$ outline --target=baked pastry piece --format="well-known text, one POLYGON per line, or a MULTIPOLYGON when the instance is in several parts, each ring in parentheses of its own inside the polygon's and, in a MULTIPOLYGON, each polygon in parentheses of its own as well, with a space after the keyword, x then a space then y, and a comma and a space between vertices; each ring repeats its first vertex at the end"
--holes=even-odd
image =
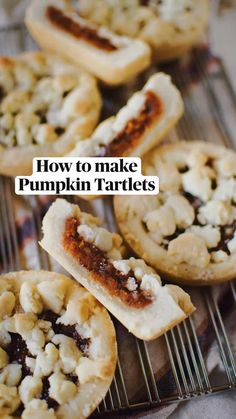
POLYGON ((162 140, 176 123, 183 113, 183 102, 180 93, 172 83, 170 77, 163 73, 157 73, 151 76, 141 91, 134 93, 125 106, 119 111, 117 115, 109 118, 101 123, 96 129, 90 138, 80 141, 68 155, 77 157, 88 156, 116 157, 135 156, 141 156, 148 151, 162 140))
POLYGON ((207 25, 209 12, 209 0, 164 0, 160 1, 156 0, 78 0, 79 12, 81 16, 96 24, 105 26, 117 34, 141 39, 148 43, 152 48, 155 55, 159 61, 169 60, 178 57, 188 50, 197 43, 207 25))
POLYGON ((0 173, 6 175, 30 175, 32 170, 32 158, 39 156, 62 156, 71 150, 78 139, 90 135, 98 120, 101 106, 101 98, 94 78, 84 71, 55 55, 41 52, 32 52, 13 57, 0 57, 0 166, 0 173))
POLYGON ((51 419, 62 418, 71 419, 88 417, 105 395, 111 383, 114 373, 116 362, 116 344, 114 327, 106 310, 95 300, 93 296, 71 279, 57 273, 42 271, 23 271, 0 276, 0 418, 20 417, 24 419, 39 418, 51 419))
POLYGON ((122 323, 136 336, 145 340, 153 339, 159 336, 183 320, 195 310, 189 296, 181 288, 171 285, 162 286, 160 278, 156 273, 141 260, 133 258, 126 260, 122 258, 122 239, 119 235, 109 232, 100 226, 101 221, 89 214, 81 212, 78 206, 71 204, 64 200, 58 199, 49 209, 43 220, 43 231, 44 235, 41 244, 44 249, 52 256, 85 287, 122 323))
POLYGON ((160 183, 160 192, 158 196, 116 196, 114 205, 117 222, 123 235, 133 250, 148 263, 157 269, 160 273, 177 282, 200 285, 206 285, 229 280, 236 277, 236 154, 232 151, 213 144, 201 142, 179 142, 174 144, 166 145, 157 148, 145 156, 142 168, 145 175, 158 175, 160 183))
MULTIPOLYGON (((82 18, 74 7, 74 1, 50 0, 33 0, 26 12, 26 24, 31 34, 41 47, 60 53, 64 55, 75 63, 81 65, 101 80, 108 84, 114 85, 119 84, 136 75, 146 68, 150 64, 151 52, 150 47, 142 41, 116 35, 104 27, 98 27, 90 22, 82 18)), ((97 8, 96 2, 93 7, 97 8)))

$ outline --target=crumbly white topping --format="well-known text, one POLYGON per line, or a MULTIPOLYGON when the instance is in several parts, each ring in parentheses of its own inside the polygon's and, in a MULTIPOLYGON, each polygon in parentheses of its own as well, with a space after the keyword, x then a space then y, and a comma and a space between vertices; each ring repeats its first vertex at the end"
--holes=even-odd
POLYGON ((212 195, 211 180, 214 176, 214 173, 209 167, 204 166, 200 167, 195 167, 191 169, 187 172, 182 175, 182 182, 184 190, 189 193, 199 198, 204 202, 210 199, 212 195))
POLYGON ((132 270, 134 275, 128 277, 126 284, 126 288, 131 292, 136 292, 139 283, 141 289, 149 292, 151 296, 155 297, 161 285, 161 280, 158 274, 151 268, 142 260, 131 257, 130 259, 124 260, 112 261, 113 265, 117 270, 126 275, 132 270))
POLYGON ((13 386, 17 386, 21 379, 22 373, 21 369, 22 369, 21 365, 15 364, 9 364, 5 366, 0 374, 0 383, 2 384, 6 384, 6 385, 11 387, 13 386))
POLYGON ((154 2, 150 1, 150 4, 146 6, 140 5, 139 0, 113 0, 112 2, 109 0, 81 0, 79 3, 79 10, 81 15, 98 25, 104 25, 113 31, 118 34, 125 35, 131 37, 138 37, 144 40, 153 46, 159 45, 160 41, 170 41, 172 36, 178 36, 179 33, 184 33, 196 29, 200 23, 205 21, 206 8, 202 0, 198 2, 191 0, 163 0, 160 2, 154 2), (158 34, 161 39, 155 39, 158 34), (158 28, 161 27, 162 31, 158 28))
POLYGON ((53 409, 49 409, 45 400, 33 399, 27 404, 27 405, 25 409, 22 414, 22 419, 33 419, 31 418, 37 419, 41 419, 42 417, 45 419, 56 419, 56 414, 55 414, 53 409))
POLYGON ((38 377, 30 376, 26 376, 22 381, 19 387, 19 395, 24 405, 27 405, 32 399, 40 397, 43 385, 42 380, 38 377))
POLYGON ((28 282, 26 282, 22 284, 20 291, 20 303, 25 312, 31 312, 37 314, 41 313, 43 309, 43 302, 35 284, 28 282))
POLYGON ((211 225, 201 226, 195 225, 193 225, 187 230, 201 237, 205 240, 206 245, 208 248, 212 248, 217 247, 218 244, 221 238, 221 236, 220 231, 218 227, 214 227, 211 225))
POLYGON ((0 368, 4 368, 8 363, 8 356, 6 352, 1 348, 0 349, 0 368))
POLYGON ((8 291, 4 291, 0 296, 0 319, 10 316, 14 308, 15 304, 15 297, 13 293, 8 291))
POLYGON ((190 204, 187 199, 182 196, 178 195, 173 195, 169 197, 168 197, 166 201, 166 206, 171 208, 174 214, 175 223, 178 228, 186 228, 191 225, 192 225, 193 222, 195 217, 193 208, 190 204))
POLYGON ((225 261, 230 255, 220 249, 220 242, 226 235, 230 238, 224 242, 230 254, 236 252, 236 239, 231 237, 235 230, 236 210, 235 206, 236 198, 235 164, 236 160, 234 152, 227 150, 223 153, 211 154, 203 144, 198 147, 196 142, 192 148, 169 148, 167 153, 150 153, 144 164, 144 173, 151 170, 151 175, 159 175, 160 185, 160 191, 157 202, 152 201, 152 205, 146 205, 142 219, 150 238, 157 244, 167 251, 168 255, 173 258, 173 263, 186 263, 193 266, 204 267, 211 263, 219 263, 225 261), (196 251, 195 257, 192 250, 196 251))
POLYGON ((22 418, 28 419, 32 417, 39 418, 43 417, 51 419, 56 417, 53 410, 48 408, 45 400, 41 400, 44 379, 49 379, 49 396, 60 404, 67 403, 77 395, 82 384, 97 378, 105 379, 108 372, 107 367, 109 360, 109 338, 104 334, 102 340, 101 329, 104 325, 104 315, 103 310, 99 304, 89 292, 69 279, 60 279, 37 281, 22 281, 19 287, 19 279, 15 288, 9 285, 11 281, 5 282, 0 280, 0 298, 4 302, 0 324, 0 417, 13 414, 21 402, 24 407, 22 418), (75 332, 85 337, 79 327, 83 328, 90 343, 85 353, 78 347, 75 339, 64 334, 62 329, 62 334, 55 334, 52 329, 52 322, 37 317, 43 312, 49 310, 58 315, 57 323, 66 326, 75 328, 75 332), (7 350, 12 338, 9 333, 19 334, 25 343, 29 352, 25 359, 25 364, 30 370, 32 375, 27 375, 22 380, 22 365, 17 363, 17 359, 10 363, 7 350), (71 374, 78 378, 78 383, 74 383, 67 377, 71 374))
POLYGON ((198 219, 202 224, 209 223, 207 224, 218 225, 224 225, 229 224, 233 221, 234 217, 234 213, 233 208, 227 201, 210 200, 207 204, 201 207, 199 211, 198 219))
POLYGON ((233 238, 229 241, 227 245, 230 252, 235 252, 236 250, 236 233, 235 231, 233 238))
POLYGON ((155 232, 158 228, 163 236, 168 236, 172 235, 175 231, 176 230, 176 226, 173 209, 167 205, 164 205, 164 206, 160 208, 147 213, 146 216, 144 216, 143 220, 146 224, 148 229, 151 233, 155 233, 155 232))
POLYGON ((151 295, 156 296, 157 296, 160 290, 161 286, 161 285, 158 279, 157 280, 157 275, 147 274, 145 274, 142 279, 141 282, 140 288, 145 291, 150 292, 151 295))
MULTIPOLYGON (((170 93, 169 97, 173 90, 169 76, 165 75, 162 73, 157 73, 152 75, 144 86, 143 89, 133 94, 124 107, 120 109, 120 110, 115 117, 111 117, 100 123, 91 136, 83 141, 78 142, 75 148, 68 156, 98 156, 103 155, 105 148, 123 131, 130 121, 138 118, 143 108, 146 101, 146 92, 152 92, 162 99, 163 94, 160 86, 166 85, 166 92, 170 93)), ((157 118, 158 122, 162 118, 157 118)))
POLYGON ((4 384, 0 384, 0 411, 1 417, 8 416, 14 412, 17 409, 20 404, 20 399, 18 394, 17 389, 15 386, 11 387, 4 384))
POLYGON ((70 400, 76 395, 77 391, 77 386, 72 382, 66 379, 65 375, 59 372, 52 374, 49 379, 50 384, 49 395, 54 399, 60 404, 66 403, 70 400))
POLYGON ((211 258, 213 262, 217 263, 221 263, 227 261, 228 257, 227 253, 221 250, 214 252, 211 253, 211 258))
POLYGON ((210 260, 210 255, 208 252, 205 242, 201 237, 191 233, 183 233, 169 243, 168 250, 168 255, 174 257, 177 263, 181 263, 185 262, 193 266, 202 267, 206 267, 210 260))
POLYGON ((122 238, 118 234, 109 232, 109 231, 102 227, 98 227, 96 224, 90 223, 90 219, 85 219, 86 224, 80 224, 77 229, 78 234, 84 238, 86 242, 94 243, 101 251, 106 252, 111 259, 121 259, 121 255, 122 249, 121 247, 122 243, 122 238))
POLYGON ((82 134, 87 135, 91 132, 90 125, 88 130, 85 124, 95 125, 100 106, 100 98, 93 78, 81 70, 64 62, 61 58, 51 56, 41 53, 37 53, 28 60, 21 57, 0 62, 0 86, 3 92, 3 98, 0 105, 0 144, 5 147, 49 144, 58 140, 64 134, 68 134, 72 129, 74 135, 82 134))

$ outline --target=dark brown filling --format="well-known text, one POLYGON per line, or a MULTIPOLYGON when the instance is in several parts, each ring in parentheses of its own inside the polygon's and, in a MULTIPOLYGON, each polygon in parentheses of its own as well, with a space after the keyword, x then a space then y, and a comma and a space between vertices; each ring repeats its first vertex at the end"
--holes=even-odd
POLYGON ((45 400, 47 402, 48 408, 52 408, 56 411, 59 406, 59 403, 54 399, 49 396, 49 393, 50 385, 48 377, 44 377, 42 380, 43 386, 41 396, 40 398, 43 400, 45 400))
MULTIPOLYGON (((226 252, 229 256, 230 252, 227 245, 229 241, 233 239, 235 231, 236 231, 236 219, 232 224, 228 225, 220 226, 220 232, 221 238, 217 246, 214 248, 209 249, 210 252, 217 251, 221 250, 225 252, 226 252)), ((193 224, 201 226, 197 219, 197 216, 199 208, 204 204, 200 199, 186 192, 182 193, 186 199, 190 202, 193 207, 195 211, 195 219, 193 224)))
MULTIPOLYGON (((26 362, 26 357, 31 357, 35 358, 30 352, 27 347, 26 343, 20 334, 14 333, 10 333, 11 341, 9 345, 7 346, 6 351, 9 357, 9 363, 16 363, 22 366, 22 373, 21 382, 27 375, 32 375, 31 370, 27 367, 26 362)), ((44 312, 43 312, 39 318, 46 321, 50 321, 52 325, 51 327, 55 334, 63 334, 69 337, 73 338, 79 350, 84 354, 86 354, 88 350, 90 342, 90 338, 82 338, 79 334, 74 326, 67 326, 61 323, 55 323, 60 316, 49 310, 44 312)), ((56 400, 52 399, 49 395, 49 390, 50 386, 48 377, 44 377, 42 381, 43 381, 43 386, 42 393, 40 398, 45 400, 47 403, 49 408, 57 409, 59 405, 56 400)), ((66 379, 71 381, 77 384, 78 380, 77 376, 71 374, 67 374, 66 379)), ((21 404, 17 410, 15 414, 20 417, 23 410, 23 404, 21 404)))
POLYGON ((228 225, 221 226, 220 229, 221 238, 218 244, 215 248, 211 248, 210 251, 217 251, 221 250, 225 252, 229 255, 230 255, 230 252, 227 245, 229 241, 233 239, 235 231, 236 231, 236 219, 232 224, 228 225))
POLYGON ((118 157, 127 155, 139 142, 141 137, 149 126, 152 124, 157 117, 160 117, 163 112, 163 105, 161 101, 157 95, 150 91, 147 91, 145 95, 146 99, 143 109, 141 111, 139 116, 130 120, 122 131, 114 138, 112 142, 105 147, 102 156, 109 157, 118 157))
POLYGON ((0 103, 5 96, 5 92, 3 86, 0 86, 0 103))
POLYGON ((130 306, 141 308, 149 305, 152 301, 151 296, 146 292, 140 289, 140 283, 136 281, 134 274, 132 270, 125 274, 116 269, 103 251, 102 251, 92 243, 87 242, 82 236, 78 234, 77 229, 79 225, 79 220, 73 216, 67 219, 63 236, 63 248, 84 267, 89 271, 94 281, 98 283, 109 292, 110 295, 117 297, 123 302, 130 306), (130 277, 135 279, 137 286, 137 291, 129 291, 127 287, 127 282, 130 277))
POLYGON ((194 210, 196 215, 197 215, 199 208, 204 204, 202 200, 200 198, 196 197, 193 195, 187 192, 183 191, 183 195, 189 202, 192 206, 194 210))
POLYGON ((65 133, 65 129, 62 127, 59 126, 55 127, 55 133, 59 136, 63 135, 65 133))
MULTIPOLYGON (((230 256, 230 252, 227 245, 229 241, 233 239, 236 228, 236 220, 234 220, 232 224, 221 226, 219 226, 221 238, 217 246, 209 249, 209 252, 215 252, 221 250, 225 252, 230 256)), ((187 192, 183 191, 182 194, 187 199, 194 209, 195 213, 195 218, 193 224, 194 225, 202 226, 202 224, 198 221, 197 217, 198 213, 200 207, 204 205, 203 201, 200 199, 187 192)), ((183 234, 186 230, 177 228, 174 234, 169 236, 164 237, 164 242, 161 246, 167 251, 169 242, 177 238, 181 234, 183 234)))
POLYGON ((66 15, 63 11, 53 6, 49 6, 46 11, 46 16, 49 21, 60 29, 70 34, 79 39, 81 39, 89 43, 94 45, 98 48, 109 52, 114 51, 119 48, 113 44, 109 38, 99 35, 97 30, 87 26, 82 25, 74 20, 70 16, 66 15))
POLYGON ((90 339, 86 338, 82 338, 77 331, 74 325, 65 325, 61 323, 56 323, 56 322, 59 317, 59 315, 58 315, 53 312, 49 310, 44 312, 43 312, 40 318, 46 321, 50 321, 52 324, 52 330, 53 330, 55 334, 63 334, 74 339, 76 344, 78 348, 81 352, 86 353, 88 350, 90 339))
POLYGON ((32 375, 30 369, 27 367, 26 362, 26 357, 30 357, 32 356, 29 351, 25 342, 21 335, 17 333, 10 333, 11 339, 11 341, 6 350, 7 353, 9 357, 9 363, 14 363, 16 362, 22 366, 22 376, 21 380, 23 380, 25 376, 30 375, 32 375))

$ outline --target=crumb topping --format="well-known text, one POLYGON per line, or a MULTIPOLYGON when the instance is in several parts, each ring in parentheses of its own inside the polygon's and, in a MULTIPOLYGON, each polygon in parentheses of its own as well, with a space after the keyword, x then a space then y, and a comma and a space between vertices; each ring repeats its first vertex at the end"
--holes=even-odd
POLYGON ((0 278, 1 292, 0 298, 5 295, 3 302, 0 326, 0 416, 13 415, 17 417, 28 418, 33 416, 36 410, 50 418, 56 418, 55 412, 62 404, 70 402, 78 393, 81 386, 96 378, 104 379, 108 373, 109 350, 105 336, 104 342, 99 340, 98 331, 101 326, 100 319, 102 307, 85 289, 68 279, 62 279, 31 281, 27 280, 16 286, 10 281, 6 285, 0 278))
POLYGON ((203 1, 196 2, 192 0, 163 0, 159 2, 132 0, 113 0, 112 2, 108 0, 81 0, 79 3, 79 12, 81 16, 98 25, 103 25, 107 27, 115 33, 133 38, 140 38, 148 43, 153 47, 157 46, 161 43, 169 43, 174 38, 187 32, 198 28, 199 23, 204 22, 205 18, 203 10, 207 13, 207 4, 203 1))
POLYGON ((213 156, 207 149, 207 145, 198 149, 197 145, 193 145, 192 151, 183 151, 173 150, 160 156, 155 152, 144 166, 145 174, 151 173, 159 176, 160 184, 160 193, 151 209, 143 214, 143 224, 151 238, 179 263, 183 262, 203 268, 210 263, 220 263, 226 261, 231 254, 235 252, 236 234, 236 182, 235 178, 236 172, 236 158, 234 153, 227 150, 224 155, 217 153, 213 156))
POLYGON ((98 282, 110 295, 118 297, 125 304, 138 308, 144 307, 150 304, 156 295, 157 291, 160 287, 160 278, 151 268, 146 265, 144 261, 133 258, 126 260, 122 258, 122 240, 120 236, 114 233, 110 233, 105 229, 93 224, 92 219, 88 220, 86 214, 80 213, 79 217, 71 217, 66 220, 65 228, 63 236, 63 245, 65 250, 70 254, 77 259, 80 264, 89 270, 94 280, 98 282))
POLYGON ((51 144, 68 134, 73 130, 74 134, 90 134, 86 127, 86 123, 93 123, 95 116, 94 109, 100 110, 100 100, 94 79, 84 72, 65 62, 60 58, 36 52, 29 60, 23 56, 19 58, 0 58, 0 89, 1 93, 0 104, 0 146, 5 147, 51 144))
POLYGON ((84 140, 78 143, 76 147, 76 156, 108 156, 113 157, 129 155, 133 148, 138 146, 143 139, 144 135, 149 133, 150 130, 165 116, 165 106, 164 101, 161 96, 159 84, 161 83, 160 78, 160 74, 157 73, 150 78, 141 91, 137 92, 130 98, 125 106, 118 112, 116 116, 107 119, 98 126, 90 138, 84 140))

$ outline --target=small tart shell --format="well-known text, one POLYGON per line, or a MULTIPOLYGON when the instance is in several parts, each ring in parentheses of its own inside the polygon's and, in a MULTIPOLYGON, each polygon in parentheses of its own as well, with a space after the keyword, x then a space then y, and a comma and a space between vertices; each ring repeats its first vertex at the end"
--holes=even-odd
POLYGON ((119 4, 119 0, 113 2, 111 7, 109 0, 104 1, 106 8, 99 14, 94 11, 96 5, 99 10, 99 3, 94 0, 94 8, 91 7, 91 0, 87 6, 87 0, 83 0, 80 7, 82 16, 94 23, 105 25, 108 23, 109 29, 116 31, 123 35, 128 35, 142 40, 151 46, 154 60, 161 62, 169 61, 177 58, 183 55, 198 43, 207 25, 209 17, 209 0, 201 0, 195 1, 191 10, 186 10, 185 13, 178 11, 175 17, 174 11, 179 5, 166 1, 170 16, 165 17, 159 8, 165 8, 165 1, 161 2, 145 2, 145 6, 139 2, 131 2, 127 0, 123 2, 123 10, 119 4), (139 15, 140 11, 143 17, 139 15), (149 15, 149 20, 146 16, 149 15), (151 3, 149 7, 148 3, 151 3))
MULTIPOLYGON (((127 243, 136 254, 152 266, 164 277, 179 284, 200 285, 200 286, 225 282, 234 279, 236 275, 236 251, 227 257, 226 261, 215 263, 210 262, 207 266, 203 268, 184 263, 177 263, 174 257, 170 256, 164 248, 157 244, 147 232, 142 219, 145 212, 153 198, 152 196, 114 196, 114 208, 117 223, 121 232, 127 243)), ((142 167, 143 169, 149 165, 151 161, 157 161, 162 158, 167 157, 168 161, 177 162, 183 167, 187 164, 190 153, 195 152, 204 154, 209 158, 217 159, 228 156, 236 157, 234 152, 223 147, 209 143, 197 141, 192 141, 188 142, 182 141, 177 143, 164 145, 153 150, 144 157, 142 167)))
MULTIPOLYGON (((98 378, 94 377, 88 381, 78 386, 78 391, 75 396, 66 403, 60 405, 56 411, 56 417, 70 419, 74 419, 75 417, 84 418, 88 417, 95 409, 105 396, 109 388, 113 378, 116 366, 117 352, 115 330, 112 322, 108 313, 104 307, 103 308, 97 300, 96 305, 94 316, 99 315, 99 321, 103 323, 100 329, 100 333, 102 340, 106 341, 106 345, 109 349, 106 355, 106 365, 104 365, 104 371, 103 378, 98 378)), ((5 274, 0 276, 0 284, 3 288, 7 282, 9 290, 19 296, 20 287, 25 283, 29 283, 37 285, 45 281, 51 282, 56 281, 62 281, 66 286, 67 291, 66 295, 69 295, 71 289, 76 285, 78 290, 82 288, 80 285, 70 278, 64 275, 58 273, 45 271, 21 271, 5 274)), ((19 306, 18 299, 16 299, 15 313, 22 312, 22 308, 19 306)), ((91 296, 94 301, 95 299, 91 296)))
MULTIPOLYGON (((54 141, 43 144, 31 144, 20 146, 6 147, 0 146, 0 174, 8 176, 27 175, 32 174, 32 159, 35 157, 58 157, 63 156, 70 152, 78 141, 86 137, 91 134, 98 121, 101 107, 101 97, 95 79, 85 71, 54 54, 43 52, 28 52, 15 57, 0 57, 0 71, 10 70, 11 71, 19 64, 25 64, 32 68, 39 66, 42 61, 47 69, 47 74, 42 74, 42 77, 53 77, 55 73, 65 76, 72 74, 81 78, 81 83, 84 79, 84 83, 79 84, 72 89, 72 92, 81 87, 81 92, 73 102, 72 108, 74 116, 65 127, 65 132, 54 141), (84 106, 87 110, 81 112, 82 97, 84 100, 84 106)), ((37 75, 41 76, 40 71, 37 70, 37 75)), ((12 91, 14 93, 15 87, 12 91)))
MULTIPOLYGON (((79 219, 80 215, 88 215, 84 213, 81 213, 79 207, 61 199, 57 199, 51 206, 43 220, 43 231, 44 235, 41 242, 42 247, 64 267, 78 281, 85 287, 133 334, 137 337, 144 340, 151 340, 160 336, 168 330, 178 324, 189 316, 195 309, 188 294, 178 286, 170 285, 161 286, 157 294, 153 296, 151 303, 143 307, 135 307, 131 304, 125 302, 115 295, 109 292, 106 286, 102 285, 94 279, 93 273, 79 262, 76 257, 67 252, 63 246, 63 238, 66 222, 71 217, 75 217, 79 219)), ((91 222, 95 220, 91 215, 91 222)))

